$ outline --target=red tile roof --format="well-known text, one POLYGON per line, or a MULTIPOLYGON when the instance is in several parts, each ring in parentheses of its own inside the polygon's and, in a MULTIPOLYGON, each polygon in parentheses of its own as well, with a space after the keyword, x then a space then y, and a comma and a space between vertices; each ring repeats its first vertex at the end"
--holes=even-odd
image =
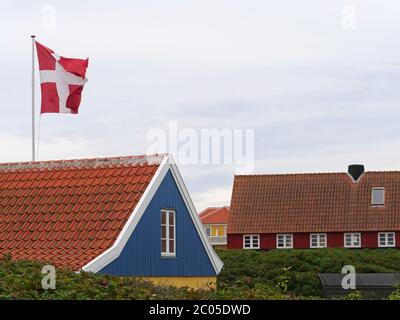
POLYGON ((228 233, 273 233, 296 232, 328 232, 390 230, 400 230, 400 172, 365 172, 358 181, 354 182, 347 173, 286 174, 280 175, 263 175, 235 176, 231 204, 231 213, 228 225, 228 233), (381 207, 371 207, 371 187, 385 187, 385 205, 381 207))
POLYGON ((229 207, 223 206, 225 207, 211 207, 206 209, 200 213, 200 219, 203 224, 227 224, 230 212, 230 211, 229 207))
POLYGON ((11 254, 13 259, 30 259, 47 261, 59 266, 66 266, 79 269, 112 246, 158 168, 164 156, 149 156, 104 158, 73 160, 0 164, 0 254, 11 254))

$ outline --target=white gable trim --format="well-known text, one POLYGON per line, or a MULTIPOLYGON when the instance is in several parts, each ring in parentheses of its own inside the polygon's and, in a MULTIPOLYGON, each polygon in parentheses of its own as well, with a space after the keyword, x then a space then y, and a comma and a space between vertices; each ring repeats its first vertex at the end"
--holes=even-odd
POLYGON ((97 272, 103 268, 119 256, 126 244, 143 214, 158 188, 163 178, 166 174, 168 170, 168 157, 165 157, 156 172, 136 206, 134 210, 112 247, 111 247, 98 256, 93 260, 86 264, 81 270, 85 271, 97 272))
POLYGON ((218 275, 223 266, 223 262, 216 253, 213 248, 208 238, 192 201, 178 169, 172 157, 170 157, 170 165, 171 171, 179 190, 191 216, 193 223, 195 226, 202 242, 216 273, 218 275))
POLYGON ((83 271, 98 272, 114 260, 118 258, 141 218, 168 171, 170 170, 185 202, 194 224, 215 271, 218 274, 222 268, 223 263, 212 248, 209 242, 196 211, 178 170, 171 156, 166 156, 161 163, 154 176, 147 187, 145 191, 128 220, 112 247, 108 249, 87 264, 82 269, 83 271))

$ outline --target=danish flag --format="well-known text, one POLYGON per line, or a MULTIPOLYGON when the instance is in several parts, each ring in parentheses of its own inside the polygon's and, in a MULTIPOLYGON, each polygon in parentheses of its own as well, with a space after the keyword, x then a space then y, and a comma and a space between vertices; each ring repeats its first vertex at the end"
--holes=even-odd
POLYGON ((88 64, 88 59, 78 59, 66 58, 58 55, 52 50, 35 41, 39 64, 41 88, 41 114, 46 113, 64 113, 77 114, 81 100, 82 91, 84 86, 87 81, 85 77, 88 64))

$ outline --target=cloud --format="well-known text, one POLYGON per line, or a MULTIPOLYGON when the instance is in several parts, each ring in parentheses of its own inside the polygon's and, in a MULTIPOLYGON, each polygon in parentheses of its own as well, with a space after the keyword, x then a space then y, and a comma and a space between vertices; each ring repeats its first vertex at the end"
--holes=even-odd
MULTIPOLYGON (((83 139, 59 139, 41 139, 38 147, 37 140, 36 141, 36 152, 38 150, 39 160, 68 159, 71 159, 83 157, 89 157, 97 152, 94 151, 92 155, 88 142, 83 139)), ((31 139, 25 136, 21 136, 6 134, 0 134, 0 151, 1 149, 0 157, 2 162, 10 162, 31 161, 32 151, 32 143, 31 139)))
POLYGON ((205 192, 195 193, 191 195, 193 199, 196 204, 196 208, 199 213, 208 207, 222 206, 229 205, 232 189, 231 185, 226 187, 216 188, 211 188, 205 192))
MULTIPOLYGON (((30 33, 36 33, 41 41, 64 56, 90 57, 89 80, 83 94, 83 101, 79 116, 43 115, 41 122, 41 159, 141 154, 147 151, 146 133, 152 128, 167 130, 169 121, 177 121, 180 128, 199 130, 203 128, 254 128, 257 172, 332 171, 345 170, 348 162, 359 161, 374 169, 398 169, 398 127, 400 92, 397 88, 400 78, 400 49, 398 39, 400 4, 393 1, 354 1, 357 19, 356 30, 344 30, 341 25, 343 1, 326 2, 314 0, 304 2, 255 0, 247 2, 237 0, 167 1, 122 1, 112 5, 106 1, 71 2, 50 1, 56 11, 56 28, 48 31, 42 28, 42 8, 46 3, 23 1, 4 3, 0 15, 0 28, 4 30, 0 64, 0 96, 2 101, 0 123, 0 161, 30 160, 30 93, 31 52, 30 33)), ((218 165, 181 166, 182 174, 198 208, 229 203, 235 166, 218 165)), ((38 87, 36 105, 41 102, 38 87)))

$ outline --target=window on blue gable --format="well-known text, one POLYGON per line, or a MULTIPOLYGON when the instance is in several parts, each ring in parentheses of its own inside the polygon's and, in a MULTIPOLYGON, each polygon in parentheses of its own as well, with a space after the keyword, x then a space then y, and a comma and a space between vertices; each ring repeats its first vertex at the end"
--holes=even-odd
POLYGON ((164 210, 164 208, 161 212, 161 256, 174 257, 176 256, 176 219, 176 214, 174 210, 164 210))

